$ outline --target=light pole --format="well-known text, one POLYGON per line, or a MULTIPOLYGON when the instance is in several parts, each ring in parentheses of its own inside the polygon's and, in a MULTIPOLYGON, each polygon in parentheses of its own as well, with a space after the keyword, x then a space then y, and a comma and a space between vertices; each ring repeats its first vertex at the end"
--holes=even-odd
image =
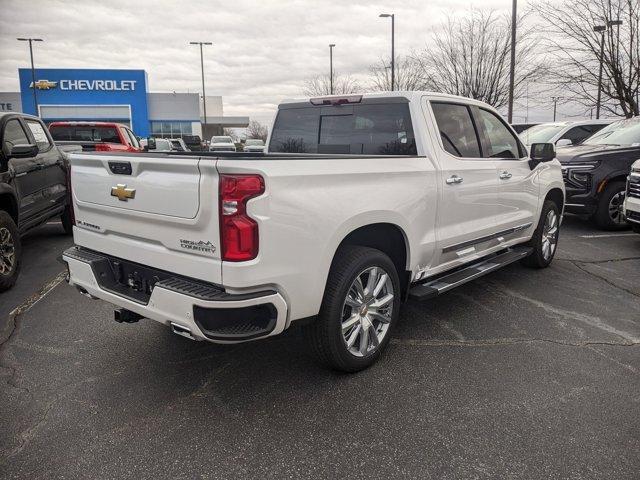
POLYGON ((619 27, 623 22, 617 18, 616 20, 612 20, 606 21, 606 25, 595 25, 593 28, 594 32, 601 33, 600 49, 599 64, 598 87, 596 109, 596 119, 599 119, 600 115, 601 100, 602 82, 603 69, 604 57, 604 50, 605 34, 607 27, 617 26, 619 27))
POLYGON ((596 119, 599 119, 600 114, 601 94, 602 79, 603 69, 603 64, 604 46, 606 26, 604 25, 597 25, 593 27, 594 32, 601 33, 599 64, 598 87, 597 91, 596 112, 596 119))
POLYGON ((333 95, 334 93, 334 84, 333 65, 333 49, 335 46, 335 44, 329 44, 330 52, 330 94, 333 95))
POLYGON ((557 103, 560 98, 561 97, 557 97, 553 96, 555 97, 551 97, 554 105, 553 114, 553 120, 555 123, 556 119, 556 115, 557 103))
POLYGON ((42 42, 44 39, 36 38, 17 38, 18 41, 27 41, 29 44, 31 67, 32 85, 35 111, 35 115, 39 117, 38 106, 35 81, 36 83, 35 75, 35 71, 34 64, 32 42, 42 42))
POLYGON ((380 18, 391 18, 391 91, 395 91, 395 14, 386 14, 384 13, 379 15, 380 18))
POLYGON ((203 52, 203 45, 211 46, 213 42, 190 42, 191 45, 199 45, 200 49, 201 63, 202 87, 203 95, 203 111, 204 115, 203 136, 203 140, 204 138, 205 130, 207 122, 206 101, 205 82, 204 75, 203 52))
POLYGON ((515 74, 516 48, 516 34, 517 12, 517 0, 513 0, 512 3, 511 37, 511 52, 509 80, 508 110, 508 123, 512 123, 513 113, 514 92, 515 74))

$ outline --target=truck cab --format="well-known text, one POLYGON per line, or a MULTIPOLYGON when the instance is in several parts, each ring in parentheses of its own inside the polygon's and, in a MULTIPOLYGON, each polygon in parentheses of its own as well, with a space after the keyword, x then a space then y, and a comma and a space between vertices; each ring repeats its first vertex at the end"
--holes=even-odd
POLYGON ((52 218, 60 216, 65 230, 70 234, 72 227, 72 213, 68 196, 67 165, 63 154, 56 146, 43 122, 37 117, 19 113, 0 113, 0 292, 9 288, 17 281, 21 260, 21 236, 52 218))

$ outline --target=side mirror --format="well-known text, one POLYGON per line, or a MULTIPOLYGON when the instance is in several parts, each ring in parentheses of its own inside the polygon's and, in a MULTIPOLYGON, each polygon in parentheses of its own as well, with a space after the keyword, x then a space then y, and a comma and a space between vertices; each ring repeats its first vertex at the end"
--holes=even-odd
POLYGON ((540 163, 552 161, 556 156, 555 145, 552 143, 533 143, 530 148, 530 157, 529 164, 531 169, 534 169, 540 163))
POLYGON ((560 139, 555 143, 556 147, 560 147, 569 146, 573 145, 573 142, 569 139, 560 139))
POLYGON ((39 151, 39 147, 35 144, 19 144, 15 145, 11 148, 10 155, 11 158, 24 158, 35 157, 39 151))
POLYGON ((145 151, 155 150, 156 148, 156 139, 152 137, 148 137, 150 138, 147 138, 146 144, 144 148, 145 151))

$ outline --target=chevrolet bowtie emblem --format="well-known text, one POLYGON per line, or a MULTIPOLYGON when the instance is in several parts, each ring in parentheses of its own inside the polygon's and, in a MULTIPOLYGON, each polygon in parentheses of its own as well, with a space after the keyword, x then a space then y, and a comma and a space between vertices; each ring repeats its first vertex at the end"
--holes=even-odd
POLYGON ((111 188, 111 196, 117 197, 121 201, 125 201, 135 198, 136 189, 126 188, 126 184, 117 184, 117 186, 111 188))
POLYGON ((47 90, 52 89, 57 87, 58 82, 56 82, 45 80, 39 80, 34 83, 33 81, 30 85, 30 88, 34 88, 41 90, 47 90))

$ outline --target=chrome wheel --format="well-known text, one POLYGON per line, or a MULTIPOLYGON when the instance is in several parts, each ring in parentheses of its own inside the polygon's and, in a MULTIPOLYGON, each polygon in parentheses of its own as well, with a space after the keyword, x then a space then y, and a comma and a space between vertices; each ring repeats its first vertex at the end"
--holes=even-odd
POLYGON ((616 225, 623 225, 626 221, 623 212, 623 205, 625 197, 625 191, 620 191, 614 195, 611 199, 609 203, 608 210, 611 221, 616 225))
POLYGON ((558 236, 558 216, 554 210, 549 210, 545 219, 542 234, 542 255, 547 262, 553 255, 556 249, 558 236))
POLYGON ((6 228, 2 227, 0 230, 0 274, 5 275, 10 275, 13 271, 15 263, 15 247, 13 238, 10 231, 6 228))
POLYGON ((362 357, 376 350, 387 334, 392 317, 393 311, 394 290, 392 279, 382 267, 370 267, 358 274, 349 289, 343 305, 341 325, 343 339, 348 350, 353 356, 362 357))

